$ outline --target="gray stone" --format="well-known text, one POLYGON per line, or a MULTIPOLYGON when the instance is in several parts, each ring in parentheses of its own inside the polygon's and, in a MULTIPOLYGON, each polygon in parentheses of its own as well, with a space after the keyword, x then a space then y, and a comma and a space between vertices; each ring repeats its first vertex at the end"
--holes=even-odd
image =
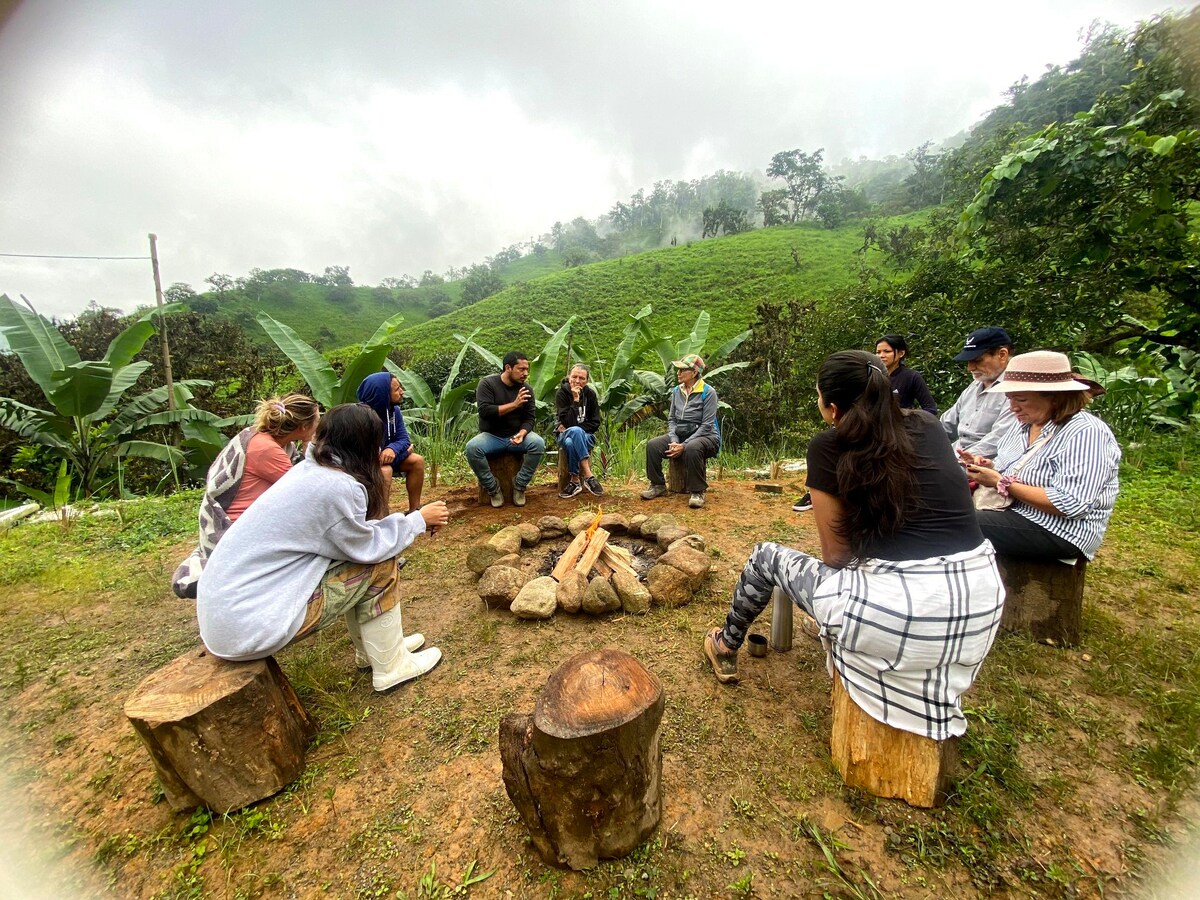
POLYGON ((667 548, 668 552, 682 546, 687 546, 702 552, 706 551, 705 541, 699 534, 690 534, 671 543, 667 548))
POLYGON ((657 531, 655 537, 658 544, 661 548, 665 548, 692 533, 690 529, 679 525, 663 525, 657 531))
POLYGON ((672 566, 659 564, 652 567, 647 574, 647 587, 655 603, 673 608, 684 605, 692 599, 693 593, 686 574, 672 566))
POLYGON ((468 552, 466 563, 467 567, 476 575, 482 575, 484 571, 494 565, 497 560, 509 554, 494 546, 487 540, 472 546, 468 552))
POLYGON ((592 615, 599 615, 621 609, 621 601, 609 580, 604 577, 598 576, 591 579, 582 600, 582 610, 592 615))
POLYGON ((502 554, 519 553, 521 548, 522 540, 522 535, 518 526, 508 526, 500 530, 488 539, 488 543, 502 551, 502 554))
POLYGON ((506 566, 511 568, 520 570, 522 567, 522 557, 518 554, 507 554, 498 558, 493 562, 492 566, 506 566))
POLYGON ((527 547, 531 547, 535 546, 540 542, 542 535, 540 528, 538 526, 531 523, 522 522, 515 526, 518 530, 522 544, 527 547))
POLYGON ((673 515, 668 513, 658 513, 647 517, 645 521, 640 524, 640 532, 642 536, 653 540, 657 538, 658 530, 665 525, 669 525, 673 526, 677 525, 677 521, 673 515))
POLYGON ((572 536, 576 536, 581 532, 588 528, 595 517, 594 513, 582 512, 573 517, 568 524, 567 527, 572 536))
POLYGON ((567 523, 562 518, 555 516, 543 516, 538 520, 537 525, 543 539, 558 537, 568 533, 567 523))
POLYGON ((693 548, 684 546, 664 554, 658 561, 659 566, 666 565, 679 570, 687 576, 690 589, 694 592, 699 589, 711 571, 711 563, 706 554, 693 548))
POLYGON ((530 581, 523 586, 512 603, 511 610, 514 615, 523 619, 548 619, 553 615, 557 607, 556 595, 558 584, 551 576, 541 576, 530 581))
POLYGON ((581 611, 583 598, 588 588, 588 581, 585 575, 575 570, 571 570, 564 577, 557 587, 556 597, 558 608, 567 613, 575 614, 581 611))
POLYGON ((527 575, 517 569, 501 565, 491 567, 484 572, 477 586, 477 590, 484 603, 491 609, 509 609, 513 601, 528 581, 527 575))
POLYGON ((629 523, 628 534, 631 536, 638 536, 642 534, 641 529, 643 525, 647 520, 649 516, 645 514, 637 514, 629 518, 629 523))
POLYGON ((643 614, 648 610, 651 600, 651 596, 648 589, 634 576, 622 570, 616 570, 611 578, 612 584, 620 600, 623 610, 629 614, 643 614))
POLYGON ((622 536, 627 534, 629 530, 629 520, 623 515, 616 513, 610 513, 602 516, 599 525, 600 528, 604 528, 612 535, 622 536))

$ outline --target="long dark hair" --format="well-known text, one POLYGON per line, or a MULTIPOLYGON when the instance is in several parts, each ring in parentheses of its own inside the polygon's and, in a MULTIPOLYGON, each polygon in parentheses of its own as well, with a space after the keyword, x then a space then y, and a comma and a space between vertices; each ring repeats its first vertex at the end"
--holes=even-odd
POLYGON ((915 450, 904 424, 905 416, 894 395, 886 368, 875 355, 850 349, 833 354, 824 361, 818 373, 817 384, 825 405, 836 404, 839 415, 836 425, 840 453, 837 468, 838 489, 845 508, 841 531, 856 558, 863 558, 873 540, 895 534, 915 503, 915 450))
POLYGON ((320 421, 312 446, 312 458, 320 465, 340 470, 351 476, 364 487, 367 493, 368 518, 379 519, 388 515, 389 506, 385 483, 379 461, 379 449, 382 437, 382 422, 369 406, 359 403, 337 405, 320 421))

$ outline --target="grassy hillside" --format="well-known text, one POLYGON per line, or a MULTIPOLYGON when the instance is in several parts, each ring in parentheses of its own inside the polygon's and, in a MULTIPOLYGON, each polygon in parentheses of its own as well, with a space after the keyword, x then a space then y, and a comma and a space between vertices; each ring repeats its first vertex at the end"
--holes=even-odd
POLYGON ((478 341, 499 354, 517 347, 533 354, 543 346, 546 337, 536 321, 557 328, 573 313, 581 317, 576 346, 585 358, 605 353, 613 346, 631 314, 648 302, 653 304, 659 330, 681 338, 702 309, 712 316, 710 338, 712 346, 748 327, 760 302, 823 296, 828 290, 847 284, 853 278, 854 251, 862 245, 861 224, 830 230, 813 226, 778 227, 663 249, 560 271, 514 285, 471 306, 404 330, 400 340, 417 361, 459 346, 452 335, 482 328, 478 341))

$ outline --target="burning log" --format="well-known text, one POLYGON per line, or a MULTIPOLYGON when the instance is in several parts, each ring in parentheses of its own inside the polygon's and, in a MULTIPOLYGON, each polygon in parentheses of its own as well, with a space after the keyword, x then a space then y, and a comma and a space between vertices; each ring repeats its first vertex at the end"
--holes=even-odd
POLYGON ((592 533, 585 550, 576 567, 577 570, 587 575, 601 554, 610 536, 608 531, 602 528, 598 528, 592 533))

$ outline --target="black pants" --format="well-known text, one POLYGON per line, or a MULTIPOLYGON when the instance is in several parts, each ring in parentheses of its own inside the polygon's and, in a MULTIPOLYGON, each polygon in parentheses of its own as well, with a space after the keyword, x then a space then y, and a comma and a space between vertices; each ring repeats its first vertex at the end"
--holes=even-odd
POLYGON ((1010 508, 1001 510, 977 510, 977 520, 985 538, 991 541, 997 554, 1005 556, 1047 560, 1073 559, 1081 555, 1079 549, 1065 539, 1053 534, 1010 508))
MULTIPOLYGON (((720 448, 718 440, 711 437, 698 437, 685 445, 682 458, 686 467, 686 492, 691 493, 703 493, 707 490, 706 471, 706 460, 717 455, 720 448)), ((661 486, 665 485, 662 467, 670 440, 666 434, 651 439, 647 444, 646 455, 646 467, 647 477, 651 484, 661 486)))

